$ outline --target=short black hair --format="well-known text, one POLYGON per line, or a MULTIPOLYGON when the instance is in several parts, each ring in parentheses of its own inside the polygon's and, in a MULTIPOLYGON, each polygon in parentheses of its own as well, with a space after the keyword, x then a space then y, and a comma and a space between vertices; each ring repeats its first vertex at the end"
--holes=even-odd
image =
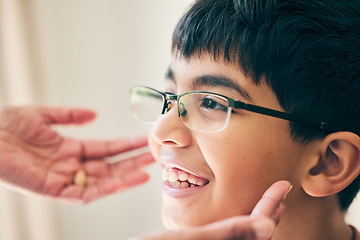
MULTIPOLYGON (((247 0, 198 0, 180 20, 174 31, 172 48, 173 52, 187 58, 203 52, 210 53, 214 59, 220 58, 225 61, 234 62, 239 66, 242 72, 256 84, 264 82, 270 86, 276 95, 281 106, 287 112, 331 123, 334 128, 352 132, 360 136, 360 0, 354 0, 247 0)), ((292 122, 290 122, 291 134, 294 140, 305 144, 316 139, 323 139, 329 132, 292 122)), ((341 208, 345 211, 354 199, 360 187, 359 175, 349 186, 338 194, 341 208)))

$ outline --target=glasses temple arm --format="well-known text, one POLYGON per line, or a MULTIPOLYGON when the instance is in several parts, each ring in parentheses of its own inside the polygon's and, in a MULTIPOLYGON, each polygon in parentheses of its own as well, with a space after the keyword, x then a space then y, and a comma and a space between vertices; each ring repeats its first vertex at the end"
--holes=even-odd
POLYGON ((234 101, 234 108, 238 108, 257 113, 274 117, 290 121, 308 125, 311 126, 322 129, 323 130, 331 132, 337 131, 333 129, 328 122, 320 121, 301 116, 275 110, 262 107, 237 101, 234 101))

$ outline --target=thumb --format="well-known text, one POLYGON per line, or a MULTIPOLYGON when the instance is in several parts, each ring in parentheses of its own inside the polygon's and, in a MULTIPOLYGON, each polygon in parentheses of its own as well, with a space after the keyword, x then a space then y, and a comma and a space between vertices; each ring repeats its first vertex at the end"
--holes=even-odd
POLYGON ((271 219, 267 217, 259 217, 239 216, 200 227, 186 228, 181 230, 171 231, 159 231, 137 237, 131 238, 131 240, 201 240, 205 239, 220 240, 232 239, 245 240, 261 240, 270 239, 275 229, 275 222, 271 219))

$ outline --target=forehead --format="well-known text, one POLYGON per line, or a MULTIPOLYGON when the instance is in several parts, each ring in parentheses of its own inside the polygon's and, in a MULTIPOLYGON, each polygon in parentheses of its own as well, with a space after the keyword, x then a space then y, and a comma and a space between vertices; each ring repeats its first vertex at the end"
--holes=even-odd
POLYGON ((189 58, 185 58, 178 55, 174 55, 166 75, 166 82, 173 84, 175 84, 178 93, 188 91, 197 90, 201 90, 217 92, 232 98, 240 100, 246 100, 255 104, 280 110, 282 109, 279 104, 276 96, 270 87, 264 83, 265 84, 255 84, 247 77, 243 73, 237 64, 219 59, 214 60, 214 58, 208 54, 201 54, 200 56, 196 55, 189 58))
POLYGON ((223 76, 236 81, 237 82, 243 82, 244 85, 247 80, 245 76, 242 72, 238 65, 236 65, 230 62, 226 62, 220 59, 215 59, 208 54, 195 55, 191 57, 186 58, 177 54, 173 56, 171 63, 169 67, 169 72, 175 80, 178 79, 187 80, 187 78, 193 78, 194 76, 209 75, 214 75, 223 76))
POLYGON ((205 56, 200 57, 194 57, 187 59, 180 57, 173 58, 172 62, 166 74, 166 79, 173 82, 177 87, 189 90, 205 90, 204 87, 208 90, 214 89, 225 89, 237 92, 239 94, 244 98, 252 102, 251 98, 242 85, 246 84, 245 76, 234 66, 222 61, 217 61, 205 56))

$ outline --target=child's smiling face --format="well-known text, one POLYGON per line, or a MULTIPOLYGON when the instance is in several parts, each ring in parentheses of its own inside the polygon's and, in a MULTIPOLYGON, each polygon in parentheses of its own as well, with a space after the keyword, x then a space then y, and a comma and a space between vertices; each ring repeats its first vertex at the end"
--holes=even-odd
MULTIPOLYGON (((155 124, 149 133, 149 143, 152 153, 164 170, 163 205, 163 221, 167 227, 190 226, 201 225, 240 214, 249 214, 265 190, 274 182, 281 179, 290 180, 295 186, 303 175, 302 160, 305 156, 304 146, 294 142, 290 136, 289 122, 284 120, 241 110, 234 110, 227 128, 219 132, 205 133, 191 130, 184 125, 178 115, 176 107, 173 107, 169 112, 163 115, 155 124)), ((267 85, 254 85, 244 76, 237 66, 218 60, 214 61, 209 55, 203 54, 200 58, 196 56, 186 59, 179 57, 174 57, 171 63, 169 77, 165 82, 165 91, 176 94, 196 90, 214 92, 235 99, 278 110, 282 110, 275 95, 267 85), (216 85, 208 81, 205 85, 201 78, 206 75, 222 79, 216 85)))

